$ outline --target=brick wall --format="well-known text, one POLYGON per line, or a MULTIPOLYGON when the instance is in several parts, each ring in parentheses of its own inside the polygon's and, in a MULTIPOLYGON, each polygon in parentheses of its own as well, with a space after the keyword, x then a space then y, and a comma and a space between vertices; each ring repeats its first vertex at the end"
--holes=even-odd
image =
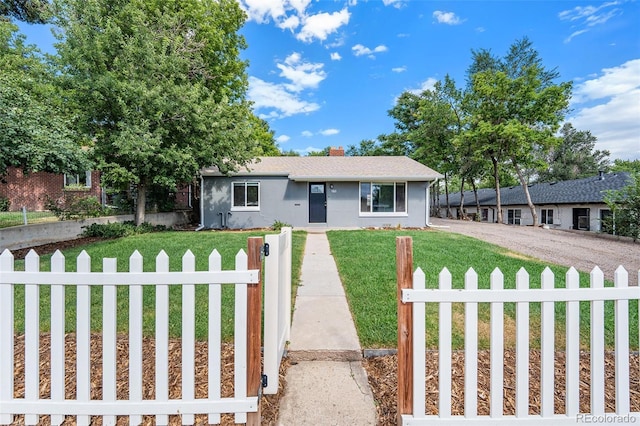
POLYGON ((68 195, 83 196, 96 196, 100 200, 101 191, 100 184, 100 175, 97 171, 92 172, 91 181, 91 188, 87 190, 77 191, 64 190, 64 175, 42 172, 30 173, 25 175, 22 170, 11 167, 7 171, 4 182, 0 182, 0 195, 9 199, 11 203, 10 208, 11 211, 19 211, 24 206, 30 211, 41 211, 46 210, 47 196, 56 200, 68 195))

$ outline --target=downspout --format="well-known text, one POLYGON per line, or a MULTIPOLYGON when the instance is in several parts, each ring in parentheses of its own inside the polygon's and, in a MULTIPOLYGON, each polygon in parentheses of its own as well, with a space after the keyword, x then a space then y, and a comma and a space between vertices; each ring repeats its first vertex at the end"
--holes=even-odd
POLYGON ((204 219, 204 204, 203 200, 204 196, 203 185, 203 177, 201 174, 200 179, 200 222, 199 226, 195 229, 196 232, 201 230, 205 228, 204 223, 203 225, 204 219))

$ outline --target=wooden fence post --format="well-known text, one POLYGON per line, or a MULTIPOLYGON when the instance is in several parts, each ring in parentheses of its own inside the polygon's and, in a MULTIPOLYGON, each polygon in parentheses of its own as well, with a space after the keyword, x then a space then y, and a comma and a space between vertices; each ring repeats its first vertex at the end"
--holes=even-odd
MULTIPOLYGON (((259 270, 259 279, 257 284, 252 284, 248 285, 247 295, 248 299, 247 316, 247 352, 248 360, 247 383, 247 396, 256 396, 260 397, 261 377, 261 332, 262 326, 261 322, 262 310, 262 272, 261 252, 263 244, 263 237, 250 237, 248 240, 248 270, 259 270)), ((258 400, 258 408, 257 412, 247 414, 247 426, 259 426, 261 421, 261 409, 260 400, 258 400)))
POLYGON ((412 237, 396 237, 396 246, 397 286, 398 343, 398 388, 397 411, 397 424, 401 426, 402 422, 401 415, 412 413, 413 397, 413 344, 412 323, 413 319, 412 310, 412 303, 402 303, 402 289, 408 288, 412 288, 413 280, 413 262, 412 241, 412 237))

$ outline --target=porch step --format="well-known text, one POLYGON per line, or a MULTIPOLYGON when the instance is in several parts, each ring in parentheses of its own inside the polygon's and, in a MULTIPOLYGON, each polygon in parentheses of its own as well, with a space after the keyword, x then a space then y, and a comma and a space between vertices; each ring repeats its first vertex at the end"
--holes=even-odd
POLYGON ((361 351, 355 350, 298 350, 296 351, 289 351, 287 354, 287 358, 293 363, 308 361, 340 361, 344 362, 355 361, 362 361, 363 357, 361 351))

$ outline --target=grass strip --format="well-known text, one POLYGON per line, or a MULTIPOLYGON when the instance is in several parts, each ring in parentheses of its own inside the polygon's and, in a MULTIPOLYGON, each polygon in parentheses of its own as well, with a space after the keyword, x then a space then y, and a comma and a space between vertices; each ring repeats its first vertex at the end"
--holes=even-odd
MULTIPOLYGON (((539 288, 541 273, 547 265, 554 273, 556 287, 563 287, 568 267, 549 264, 470 237, 433 230, 357 230, 352 231, 331 231, 327 233, 333 255, 337 264, 362 346, 366 348, 392 348, 397 346, 396 277, 395 241, 397 236, 409 236, 413 238, 414 258, 414 268, 420 267, 425 272, 427 288, 438 288, 438 275, 445 267, 451 272, 453 288, 464 288, 464 274, 472 267, 478 275, 479 289, 490 288, 489 276, 496 267, 503 272, 505 288, 515 288, 515 275, 523 266, 530 275, 530 288, 539 288)), ((426 304, 427 347, 438 348, 438 304, 426 304)), ((453 344, 455 349, 462 349, 464 344, 464 308, 461 303, 453 304, 453 344)), ((489 327, 490 315, 488 302, 479 305, 479 345, 481 349, 489 349, 489 327)), ((515 317, 515 303, 505 303, 505 348, 515 348, 515 317)), ((540 348, 540 303, 531 303, 530 328, 531 344, 533 348, 540 348)), ((556 328, 556 345, 559 350, 564 347, 565 319, 565 303, 555 303, 556 328)), ((589 302, 580 302, 581 345, 586 348, 589 342, 590 316, 589 302)), ((614 342, 614 321, 613 302, 605 302, 605 337, 607 346, 612 349, 614 342)), ((633 348, 638 348, 638 301, 630 301, 630 343, 633 348)), ((580 287, 589 287, 589 274, 580 273, 580 287)), ((612 282, 606 282, 605 286, 612 286, 612 282)))
MULTIPOLYGON (((92 272, 102 271, 102 258, 117 258, 118 272, 126 272, 129 268, 129 257, 137 249, 144 258, 144 271, 155 271, 156 257, 161 250, 165 251, 169 257, 171 271, 180 271, 182 267, 182 256, 190 249, 196 257, 196 270, 208 270, 208 257, 215 248, 222 256, 222 270, 232 270, 235 266, 235 256, 240 249, 247 250, 247 238, 255 236, 264 237, 268 232, 214 232, 210 231, 194 232, 183 232, 169 231, 138 235, 96 243, 63 251, 65 258, 67 271, 76 271, 76 257, 84 250, 91 256, 92 272)), ((203 340, 207 335, 207 310, 208 290, 206 285, 196 285, 196 303, 195 307, 196 327, 196 339, 203 340)), ((222 307, 222 333, 224 341, 230 341, 233 336, 233 321, 234 295, 233 286, 226 284, 223 288, 222 307)), ((145 285, 143 289, 143 332, 145 336, 153 336, 155 317, 155 286, 145 285)), ((181 332, 181 286, 172 284, 170 292, 169 332, 171 337, 178 337, 181 332)), ((299 280, 303 251, 306 238, 306 232, 294 231, 292 238, 292 293, 294 296, 299 280)), ((128 286, 117 286, 117 322, 118 332, 126 333, 128 329, 129 306, 128 299, 128 286)), ((74 332, 76 325, 76 290, 74 286, 68 286, 65 293, 65 304, 66 332, 74 332)), ((100 331, 102 318, 102 292, 100 286, 93 286, 91 298, 91 331, 100 331)), ((24 332, 25 317, 24 306, 24 285, 17 285, 14 292, 15 302, 14 312, 16 333, 20 334, 24 332)), ((50 328, 50 286, 42 285, 40 289, 40 314, 41 330, 46 333, 50 328)), ((50 255, 44 255, 40 257, 41 271, 50 270, 50 255)), ((24 261, 15 261, 15 270, 24 270, 24 261)))

